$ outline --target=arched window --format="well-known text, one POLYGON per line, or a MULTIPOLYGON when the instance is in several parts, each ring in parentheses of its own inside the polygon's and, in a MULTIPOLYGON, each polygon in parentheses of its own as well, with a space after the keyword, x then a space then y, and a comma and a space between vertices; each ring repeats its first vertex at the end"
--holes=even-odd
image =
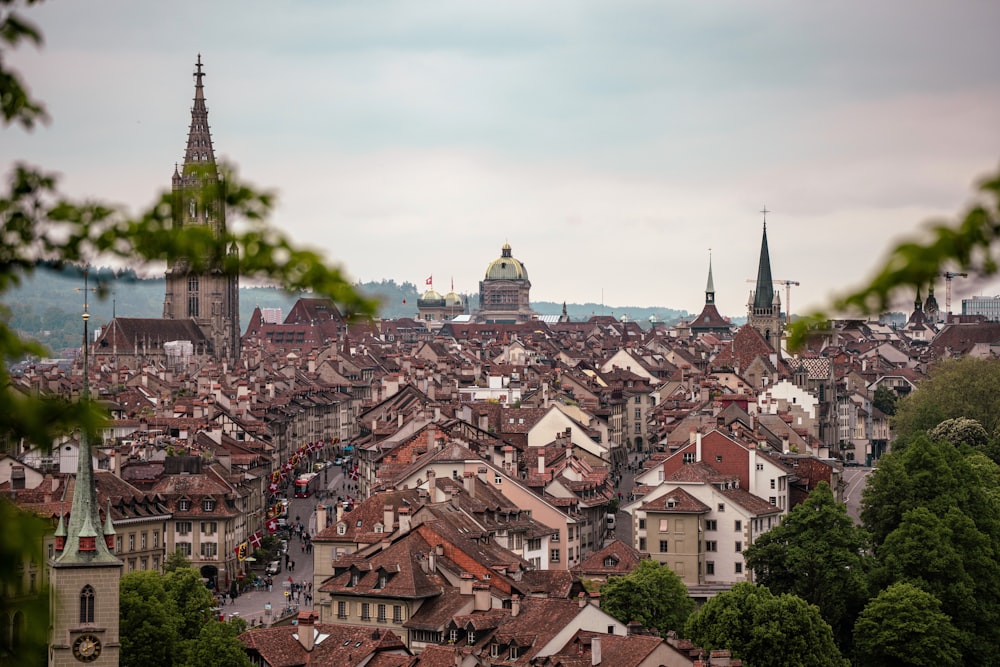
POLYGON ((95 590, 90 585, 86 585, 82 590, 80 596, 80 623, 94 623, 95 590))

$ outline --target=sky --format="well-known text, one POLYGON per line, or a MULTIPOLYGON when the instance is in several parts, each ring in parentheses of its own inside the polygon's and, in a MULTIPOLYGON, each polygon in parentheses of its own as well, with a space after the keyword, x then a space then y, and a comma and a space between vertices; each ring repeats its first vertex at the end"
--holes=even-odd
MULTIPOLYGON (((820 3, 797 0, 425 1, 242 0, 143 2, 131 0, 49 1, 24 11, 44 32, 43 48, 24 47, 3 56, 47 106, 52 122, 31 132, 8 127, 0 139, 0 173, 22 160, 60 173, 65 193, 117 202, 137 212, 165 190, 186 146, 196 57, 201 54, 216 158, 236 164, 243 179, 279 195, 271 224, 340 265, 356 281, 392 279, 472 294, 505 242, 528 269, 532 300, 701 310, 710 255, 718 308, 726 316, 743 317, 758 262, 765 205, 773 278, 799 282, 791 290, 792 312, 822 305, 871 276, 894 242, 919 234, 929 220, 953 220, 974 195, 976 182, 1000 165, 999 2, 892 0, 820 3)), ((1000 283, 955 279, 951 310, 960 312, 962 295, 1000 294, 1000 283)), ((943 310, 944 284, 936 289, 943 310)))

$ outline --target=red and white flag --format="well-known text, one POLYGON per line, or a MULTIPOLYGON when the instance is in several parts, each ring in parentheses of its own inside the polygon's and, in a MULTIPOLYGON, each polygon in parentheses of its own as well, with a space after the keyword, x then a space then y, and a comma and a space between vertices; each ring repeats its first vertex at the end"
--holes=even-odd
POLYGON ((426 285, 432 285, 433 283, 433 277, 432 275, 428 277, 425 282, 426 285))
POLYGON ((350 478, 353 482, 354 481, 358 480, 359 476, 359 470, 357 466, 355 466, 352 470, 350 474, 350 478))
POLYGON ((262 542, 262 534, 259 530, 249 537, 249 542, 253 549, 260 549, 262 542))
POLYGON ((267 522, 266 526, 269 531, 269 533, 274 534, 278 529, 278 524, 276 519, 272 519, 267 522))

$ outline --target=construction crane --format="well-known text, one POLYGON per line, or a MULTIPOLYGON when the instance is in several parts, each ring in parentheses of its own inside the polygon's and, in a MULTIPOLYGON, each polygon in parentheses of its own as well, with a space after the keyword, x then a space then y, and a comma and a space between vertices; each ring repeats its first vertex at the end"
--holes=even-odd
MULTIPOLYGON (((783 280, 775 279, 771 281, 777 285, 781 285, 785 286, 786 294, 785 306, 786 312, 786 325, 790 323, 791 308, 790 305, 790 290, 792 286, 800 286, 800 282, 792 280, 783 280)), ((756 283, 756 279, 747 279, 746 283, 756 283)))
POLYGON ((969 274, 962 272, 949 272, 947 271, 941 274, 945 279, 946 283, 946 311, 947 315, 946 319, 950 319, 951 311, 951 282, 954 277, 960 277, 967 278, 969 274))

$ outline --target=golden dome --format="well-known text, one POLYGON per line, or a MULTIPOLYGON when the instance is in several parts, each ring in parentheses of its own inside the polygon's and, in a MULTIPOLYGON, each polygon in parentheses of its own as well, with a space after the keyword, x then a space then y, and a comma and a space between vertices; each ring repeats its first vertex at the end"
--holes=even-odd
POLYGON ((490 263, 486 271, 485 280, 528 280, 527 270, 522 263, 511 255, 511 246, 506 242, 502 248, 501 257, 490 263))

